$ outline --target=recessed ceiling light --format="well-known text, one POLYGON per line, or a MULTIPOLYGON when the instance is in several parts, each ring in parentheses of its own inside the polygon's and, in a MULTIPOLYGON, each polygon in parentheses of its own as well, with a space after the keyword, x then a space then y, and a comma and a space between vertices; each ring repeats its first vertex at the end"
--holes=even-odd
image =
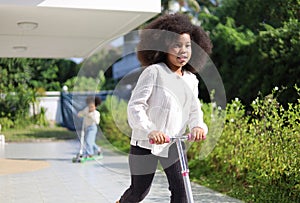
POLYGON ((13 49, 15 52, 25 52, 27 49, 27 47, 25 46, 14 46, 13 49))
POLYGON ((27 30, 33 30, 37 28, 38 27, 38 23, 34 22, 19 22, 18 21, 17 26, 23 30, 29 31, 27 30))

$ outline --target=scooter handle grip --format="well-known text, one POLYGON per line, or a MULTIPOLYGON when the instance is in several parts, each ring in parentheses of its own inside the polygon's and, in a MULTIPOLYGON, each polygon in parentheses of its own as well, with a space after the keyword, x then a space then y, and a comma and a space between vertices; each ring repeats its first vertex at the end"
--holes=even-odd
MULTIPOLYGON (((193 138, 192 134, 188 134, 187 136, 187 140, 193 140, 193 138)), ((206 135, 203 135, 202 138, 202 140, 205 140, 206 139, 206 135)))
MULTIPOLYGON (((169 143, 170 141, 170 137, 166 136, 165 137, 165 143, 169 143)), ((153 139, 149 139, 149 143, 151 144, 155 144, 155 141, 153 139)))

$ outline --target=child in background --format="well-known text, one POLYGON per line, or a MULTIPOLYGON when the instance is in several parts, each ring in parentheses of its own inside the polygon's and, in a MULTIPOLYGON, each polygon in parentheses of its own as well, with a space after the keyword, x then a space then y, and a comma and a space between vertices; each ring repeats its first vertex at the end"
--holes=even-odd
POLYGON ((86 100, 87 106, 83 110, 78 112, 78 116, 83 118, 83 124, 85 135, 85 146, 86 156, 91 157, 94 155, 100 155, 101 153, 101 148, 95 143, 98 130, 98 126, 100 122, 100 112, 96 110, 96 107, 101 104, 101 100, 99 97, 89 96, 86 100))

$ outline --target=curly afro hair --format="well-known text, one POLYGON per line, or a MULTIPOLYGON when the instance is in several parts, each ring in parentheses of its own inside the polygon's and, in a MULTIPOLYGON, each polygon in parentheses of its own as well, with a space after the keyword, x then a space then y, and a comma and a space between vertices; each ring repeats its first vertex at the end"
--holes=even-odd
POLYGON ((211 53, 212 49, 212 45, 210 39, 205 31, 199 26, 192 24, 190 18, 184 14, 176 13, 174 14, 166 14, 157 18, 149 24, 141 31, 140 36, 140 41, 137 47, 137 56, 143 67, 144 66, 148 66, 155 63, 166 62, 167 56, 168 48, 171 42, 176 40, 181 34, 189 34, 191 38, 192 44, 192 55, 189 63, 182 68, 191 72, 196 72, 203 67, 206 62, 207 55, 211 53))
POLYGON ((99 97, 92 96, 88 96, 86 99, 86 103, 89 104, 93 104, 91 103, 95 104, 96 107, 100 105, 102 101, 101 100, 99 97))

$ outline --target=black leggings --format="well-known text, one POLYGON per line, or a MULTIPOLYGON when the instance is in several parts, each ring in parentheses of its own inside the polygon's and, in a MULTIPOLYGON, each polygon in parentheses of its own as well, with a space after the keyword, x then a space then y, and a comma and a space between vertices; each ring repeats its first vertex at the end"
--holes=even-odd
POLYGON ((129 157, 129 163, 131 175, 131 185, 125 192, 120 199, 120 203, 137 203, 142 201, 146 196, 149 192, 155 173, 158 163, 158 159, 162 166, 167 177, 169 185, 169 189, 171 192, 171 203, 186 203, 187 201, 184 184, 181 172, 180 162, 178 157, 178 153, 177 149, 176 144, 172 144, 169 150, 169 154, 168 158, 159 157, 151 154, 151 150, 146 149, 136 146, 131 146, 129 157))

